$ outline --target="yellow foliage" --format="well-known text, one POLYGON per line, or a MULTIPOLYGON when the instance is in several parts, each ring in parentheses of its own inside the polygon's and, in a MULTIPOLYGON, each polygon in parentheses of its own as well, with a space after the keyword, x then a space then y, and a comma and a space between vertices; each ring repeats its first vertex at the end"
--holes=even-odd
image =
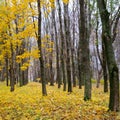
MULTIPOLYGON (((37 20, 33 21, 35 22, 33 23, 32 17, 37 15, 37 13, 36 9, 32 9, 29 7, 29 3, 30 3, 35 6, 36 0, 7 0, 3 2, 0 2, 0 24, 1 22, 0 29, 0 44, 1 42, 0 49, 0 62, 3 63, 4 63, 5 58, 9 59, 10 61, 13 54, 16 55, 16 60, 18 64, 19 62, 20 64, 21 60, 28 58, 32 55, 33 58, 34 56, 34 59, 38 58, 38 52, 36 51, 32 51, 35 52, 34 54, 30 52, 26 51, 22 52, 22 55, 17 55, 20 53, 15 51, 17 51, 23 49, 23 46, 21 46, 24 42, 28 43, 26 42, 31 38, 36 39, 35 32, 37 29, 37 27, 34 27, 34 24, 37 25, 37 20)), ((26 69, 28 65, 26 65, 26 64, 22 66, 21 69, 24 70, 26 69)), ((37 9, 37 6, 36 7, 37 9)), ((1 68, 2 70, 2 67, 1 68)))
POLYGON ((23 54, 16 56, 16 62, 19 63, 20 63, 23 59, 31 57, 30 56, 30 52, 29 51, 25 51, 23 54))
POLYGON ((50 64, 48 63, 46 63, 46 67, 49 68, 50 66, 50 64))
POLYGON ((27 69, 27 66, 21 66, 21 70, 24 71, 27 69))
POLYGON ((5 87, 5 83, 0 83, 0 118, 3 120, 53 120, 119 120, 119 116, 117 116, 117 114, 113 112, 107 112, 107 110, 109 94, 105 94, 101 91, 103 91, 102 86, 100 89, 96 89, 94 85, 93 90, 93 97, 91 101, 86 102, 83 100, 83 96, 84 90, 80 90, 77 88, 73 88, 73 93, 69 94, 67 92, 63 92, 63 90, 57 88, 57 85, 53 86, 47 86, 48 90, 48 96, 43 97, 42 95, 41 88, 41 84, 39 83, 30 83, 26 86, 22 87, 17 87, 16 85, 16 90, 12 93, 9 92, 9 87, 5 87))
POLYGON ((24 71, 30 66, 30 60, 29 60, 25 62, 24 62, 22 66, 21 65, 21 70, 24 71))
POLYGON ((0 66, 0 72, 3 68, 3 66, 0 66))
POLYGON ((31 57, 32 57, 36 59, 40 57, 40 51, 37 49, 33 49, 31 52, 31 57))
POLYGON ((48 52, 50 53, 54 50, 52 48, 48 48, 47 51, 48 52))
POLYGON ((39 82, 41 79, 42 78, 39 78, 35 79, 39 82))
POLYGON ((69 2, 69 0, 62 0, 64 4, 68 4, 69 2))

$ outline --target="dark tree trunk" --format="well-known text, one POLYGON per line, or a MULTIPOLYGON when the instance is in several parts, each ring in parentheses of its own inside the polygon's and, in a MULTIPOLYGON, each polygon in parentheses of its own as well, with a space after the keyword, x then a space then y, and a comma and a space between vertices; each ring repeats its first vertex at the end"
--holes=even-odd
MULTIPOLYGON (((64 35, 63 30, 62 19, 62 15, 60 3, 60 0, 58 0, 59 14, 60 30, 60 34, 61 46, 61 62, 62 68, 63 82, 63 90, 66 91, 66 82, 65 69, 65 60, 64 62, 65 57, 64 54, 65 48, 64 35)), ((60 88, 61 82, 60 80, 58 83, 58 88, 60 88)))
POLYGON ((105 51, 107 63, 109 75, 110 87, 110 91, 109 106, 109 110, 114 111, 119 111, 119 78, 118 69, 115 59, 114 51, 113 49, 111 35, 110 28, 110 24, 109 15, 110 15, 107 10, 106 8, 106 4, 104 0, 97 0, 98 5, 101 19, 102 23, 102 40, 105 47, 105 51))
POLYGON ((76 87, 76 72, 75 74, 76 70, 75 72, 75 67, 74 54, 75 54, 73 49, 75 48, 73 48, 71 51, 72 57, 71 55, 72 59, 71 58, 72 62, 72 71, 73 75, 72 73, 73 83, 73 87, 76 87))
POLYGON ((14 54, 13 47, 12 43, 10 44, 11 50, 11 54, 10 67, 10 91, 13 92, 15 88, 14 87, 15 83, 15 79, 14 74, 15 76, 14 69, 14 54))
MULTIPOLYGON (((58 45, 59 47, 58 36, 56 24, 55 14, 51 14, 53 15, 53 20, 55 32, 55 36, 56 46, 56 67, 57 71, 56 75, 57 73, 56 78, 56 83, 58 83, 58 81, 61 81, 60 74, 60 70, 59 57, 59 49, 58 45)), ((60 87, 60 83, 58 87, 59 89, 60 87)))
MULTIPOLYGON (((73 83, 73 87, 76 87, 76 75, 75 62, 75 22, 73 24, 73 38, 71 48, 71 55, 72 67, 72 71, 73 75, 72 73, 73 83)), ((73 1, 73 21, 75 21, 75 15, 74 5, 75 3, 73 1)))
POLYGON ((88 100, 91 99, 91 76, 90 65, 89 50, 89 42, 87 34, 88 32, 86 28, 86 24, 85 13, 85 9, 84 4, 85 6, 84 0, 79 0, 80 4, 80 19, 81 17, 80 26, 80 42, 81 40, 80 45, 81 43, 80 47, 81 46, 80 50, 81 48, 80 54, 82 55, 80 56, 81 62, 81 76, 82 82, 83 80, 85 85, 84 96, 84 100, 88 100))
POLYGON ((24 72, 24 85, 27 85, 28 83, 28 67, 24 72))
POLYGON ((80 46, 81 42, 80 44, 80 38, 79 40, 78 53, 77 52, 78 62, 78 79, 79 85, 79 89, 82 89, 82 85, 81 74, 81 62, 80 57, 81 59, 81 52, 80 54, 81 51, 80 46))
POLYGON ((40 52, 40 56, 39 59, 40 63, 41 75, 42 88, 42 92, 43 96, 46 96, 47 95, 46 84, 45 77, 44 73, 45 75, 44 68, 44 61, 43 57, 42 48, 41 35, 41 5, 40 0, 37 0, 38 10, 38 48, 40 52))
POLYGON ((70 50, 71 46, 71 42, 70 39, 71 41, 70 30, 70 23, 69 19, 70 21, 68 9, 68 4, 64 4, 64 10, 65 14, 64 12, 64 18, 65 32, 65 37, 67 52, 66 65, 67 69, 67 73, 68 87, 68 92, 72 92, 72 87, 71 72, 71 54, 70 50))
POLYGON ((102 44, 102 48, 103 54, 102 59, 103 57, 103 67, 102 65, 103 70, 104 84, 104 92, 108 92, 108 79, 107 68, 107 64, 105 52, 105 47, 103 43, 102 44))
MULTIPOLYGON (((102 41, 102 59, 101 59, 98 46, 98 27, 99 23, 98 18, 98 8, 97 10, 97 19, 96 17, 97 21, 96 36, 96 41, 97 45, 96 43, 97 54, 101 65, 103 71, 104 85, 104 92, 108 92, 108 80, 107 67, 107 63, 105 53, 105 47, 102 41)), ((99 71, 98 74, 99 75, 99 71)), ((97 77, 99 78, 99 76, 97 77)), ((100 79, 98 79, 98 80, 99 80, 100 79)), ((98 86, 97 85, 97 87, 98 87, 98 86)))
MULTIPOLYGON (((15 76, 14 69, 15 65, 14 67, 15 63, 14 65, 15 60, 14 62, 15 58, 15 55, 12 41, 10 41, 10 48, 11 52, 10 65, 9 74, 10 72, 10 91, 13 92, 15 88, 15 76)), ((12 36, 11 29, 10 25, 8 25, 9 31, 9 35, 12 36)))
POLYGON ((21 66, 21 63, 19 63, 19 79, 20 87, 24 86, 23 85, 22 76, 21 66))
POLYGON ((51 52, 50 61, 50 86, 54 86, 54 79, 53 66, 52 58, 52 54, 51 52))
MULTIPOLYGON (((50 47, 52 50, 50 54, 50 86, 54 86, 54 77, 53 64, 53 48, 54 50, 53 45, 52 43, 50 47)), ((54 10, 55 11, 53 8, 52 13, 52 19, 51 17, 52 21, 52 25, 51 28, 52 26, 51 30, 52 28, 51 33, 51 41, 53 44, 54 36, 54 32, 55 34, 54 29, 54 18, 53 14, 55 14, 54 10)))
POLYGON ((8 58, 4 59, 6 60, 6 85, 9 86, 9 70, 8 69, 9 65, 8 60, 9 62, 8 58))

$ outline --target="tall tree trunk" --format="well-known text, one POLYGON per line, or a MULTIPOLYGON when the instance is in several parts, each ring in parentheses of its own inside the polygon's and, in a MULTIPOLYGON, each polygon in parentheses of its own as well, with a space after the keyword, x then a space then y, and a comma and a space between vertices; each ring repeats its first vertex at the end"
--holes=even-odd
MULTIPOLYGON (((65 69, 65 63, 64 59, 65 59, 64 53, 65 49, 64 51, 65 47, 64 36, 63 30, 62 19, 62 15, 60 3, 60 0, 58 0, 59 14, 60 30, 60 34, 61 46, 61 62, 62 68, 63 82, 63 90, 66 91, 66 82, 65 69)), ((59 89, 60 87, 61 81, 59 81, 58 86, 59 89)))
MULTIPOLYGON (((99 23, 98 18, 98 7, 97 10, 97 16, 96 17, 97 21, 96 34, 96 44, 97 42, 96 46, 98 58, 100 62, 103 72, 104 84, 104 92, 108 92, 108 80, 107 67, 107 63, 105 53, 105 48, 103 42, 102 43, 102 59, 101 59, 99 51, 98 42, 99 44, 98 37, 98 27, 99 23)), ((98 74, 99 75, 99 71, 98 74)), ((98 76, 98 77, 99 77, 100 76, 98 76)))
POLYGON ((68 92, 72 92, 72 87, 71 72, 71 51, 70 50, 71 46, 71 42, 70 29, 70 21, 68 9, 68 4, 64 4, 64 10, 65 14, 64 12, 64 18, 65 32, 65 37, 67 52, 66 64, 67 68, 67 73, 68 87, 68 92))
POLYGON ((9 86, 9 72, 8 68, 9 66, 9 62, 7 61, 9 61, 7 57, 5 58, 6 62, 6 85, 9 86))
POLYGON ((46 84, 45 77, 44 73, 45 75, 44 68, 44 62, 42 50, 42 46, 41 35, 41 5, 40 0, 37 0, 38 12, 38 48, 40 52, 40 57, 39 58, 40 64, 41 74, 42 88, 42 92, 43 96, 46 96, 47 95, 46 84))
MULTIPOLYGON (((52 11, 53 21, 53 25, 54 23, 53 27, 54 25, 55 34, 56 48, 56 67, 57 71, 56 75, 57 73, 56 78, 56 82, 61 81, 60 74, 60 69, 59 56, 59 46, 58 48, 59 44, 58 37, 57 29, 56 25, 57 27, 56 23, 55 12, 54 10, 54 14, 52 11)), ((59 83, 58 88, 60 88, 60 84, 59 83)))
POLYGON ((85 9, 84 4, 85 6, 84 0, 79 0, 80 6, 80 19, 81 17, 80 25, 80 39, 81 43, 80 41, 81 45, 79 46, 81 46, 80 50, 81 49, 80 53, 81 51, 81 59, 80 57, 81 61, 81 77, 84 82, 85 86, 84 95, 84 100, 88 100, 91 99, 91 76, 90 65, 89 50, 89 42, 87 34, 86 24, 85 15, 85 9))
MULTIPOLYGON (((15 88, 15 77, 14 68, 14 64, 15 60, 14 62, 15 58, 14 60, 15 56, 12 40, 11 42, 10 40, 10 47, 11 53, 10 66, 9 72, 10 74, 10 91, 13 92, 15 88)), ((8 26, 9 30, 9 36, 12 36, 10 23, 8 26)))
POLYGON ((53 14, 55 14, 55 9, 53 9, 52 12, 52 16, 51 20, 52 18, 51 29, 51 42, 52 42, 50 46, 50 47, 52 50, 50 54, 50 85, 53 86, 54 86, 54 77, 53 64, 53 48, 54 50, 53 46, 54 47, 52 43, 53 43, 55 33, 54 30, 54 18, 53 14))
MULTIPOLYGON (((75 62, 75 22, 73 22, 73 38, 71 48, 71 56, 72 60, 71 58, 72 64, 72 71, 73 75, 72 73, 73 83, 73 87, 76 87, 76 75, 75 62)), ((73 21, 75 21, 75 9, 74 11, 75 7, 75 3, 73 0, 73 21)))
POLYGON ((109 110, 114 111, 119 111, 119 76, 118 69, 115 59, 114 51, 113 49, 111 36, 110 25, 109 15, 110 15, 108 11, 107 12, 106 4, 104 0, 97 0, 98 5, 101 19, 102 23, 102 40, 105 47, 105 51, 107 63, 109 75, 110 87, 110 91, 109 106, 109 110))
POLYGON ((102 43, 102 47, 103 55, 102 53, 103 63, 103 67, 102 65, 103 70, 104 84, 104 92, 108 92, 108 79, 107 68, 107 64, 105 52, 105 48, 104 43, 102 43))
POLYGON ((13 92, 15 88, 14 86, 15 84, 15 79, 14 74, 15 76, 14 71, 14 55, 13 46, 11 42, 10 44, 11 50, 11 54, 10 67, 10 88, 11 86, 10 91, 13 92))

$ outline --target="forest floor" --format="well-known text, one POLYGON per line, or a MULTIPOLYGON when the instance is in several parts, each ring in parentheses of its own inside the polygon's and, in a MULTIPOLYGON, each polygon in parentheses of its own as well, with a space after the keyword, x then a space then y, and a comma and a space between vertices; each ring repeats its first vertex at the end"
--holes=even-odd
POLYGON ((41 85, 38 83, 34 83, 32 82, 27 85, 22 87, 17 87, 16 85, 16 89, 13 93, 9 92, 9 88, 4 85, 6 83, 0 83, 0 120, 120 120, 120 113, 111 112, 107 112, 108 109, 109 93, 103 93, 103 88, 102 84, 98 90, 93 84, 92 93, 92 100, 85 102, 83 99, 83 95, 84 91, 83 89, 73 88, 73 93, 69 94, 67 92, 63 92, 62 89, 63 88, 59 89, 58 90, 57 85, 53 86, 49 86, 48 84, 47 88, 48 96, 43 97, 41 93, 41 85))

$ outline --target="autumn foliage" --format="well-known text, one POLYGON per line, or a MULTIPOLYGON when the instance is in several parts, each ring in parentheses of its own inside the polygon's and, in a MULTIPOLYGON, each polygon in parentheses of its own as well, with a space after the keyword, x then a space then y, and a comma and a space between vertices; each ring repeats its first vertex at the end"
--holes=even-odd
MULTIPOLYGON (((107 82, 106 86, 110 88, 107 93, 103 93, 103 86, 102 84, 98 90, 93 82, 91 85, 91 77, 97 79, 98 77, 97 83, 100 84, 99 80, 104 78, 99 78, 99 68, 101 65, 101 72, 104 66, 99 64, 97 54, 102 54, 101 50, 94 53, 96 57, 96 62, 95 64, 90 61, 87 65, 84 58, 92 59, 90 55, 85 53, 92 52, 89 50, 89 42, 91 35, 86 36, 89 32, 86 28, 87 24, 90 31, 94 31, 96 29, 96 36, 93 37, 93 41, 97 41, 95 47, 99 47, 98 35, 101 28, 95 28, 92 24, 92 19, 97 18, 99 23, 99 17, 97 7, 97 3, 95 3, 96 9, 95 13, 91 5, 91 1, 88 3, 81 0, 80 6, 75 5, 77 2, 70 3, 73 0, 56 0, 58 1, 52 0, 1 0, 0 3, 0 120, 120 120, 120 114, 112 111, 118 111, 119 107, 119 87, 115 85, 119 85, 119 80, 114 84, 114 78, 111 79, 109 83, 107 82), (113 95, 116 97, 117 104, 114 102, 110 102, 114 98, 111 94, 116 87, 117 93, 115 90, 113 95), (111 105, 109 106, 109 102, 114 103, 116 109, 111 109, 111 105), (41 94, 45 92, 43 92, 47 85, 47 90, 46 94, 41 94), (83 50, 83 60, 81 54, 83 50), (79 9, 83 7, 87 7, 84 9, 79 9), (83 40, 83 45, 81 44, 81 40, 83 40), (91 68, 92 64, 94 64, 92 70, 91 68), (85 48, 84 42, 87 43, 85 48), (77 11, 76 6, 79 7, 77 11), (82 37, 83 32, 85 36, 82 37), (108 105, 110 108, 108 112, 108 110, 108 105), (85 15, 81 12, 84 11, 85 15), (91 10, 91 16, 89 13, 91 10), (68 92, 66 91, 68 86, 68 92), (83 27, 85 29, 80 29, 83 27), (78 89, 78 84, 80 89, 78 89), (69 7, 73 7, 72 9, 69 7), (93 14, 93 18, 91 17, 93 14), (82 21, 82 17, 84 18, 82 21), (79 21, 75 23, 75 21, 79 21), (82 73, 86 73, 86 75, 82 73), (81 74, 83 77, 82 79, 81 74)), ((97 23, 96 23, 97 27, 101 26, 97 23)), ((112 49, 112 42, 110 47, 112 49)), ((115 61, 115 68, 117 68, 115 61)), ((118 75, 118 69, 116 70, 118 75)), ((115 74, 114 76, 119 76, 115 74)), ((102 60, 101 55, 100 58, 102 60)), ((103 58, 106 56, 102 56, 103 58)), ((105 81, 103 84, 105 85, 105 81)))
POLYGON ((26 86, 22 87, 17 87, 16 85, 16 89, 15 92, 11 93, 9 92, 9 88, 7 87, 2 83, 0 83, 0 120, 119 120, 120 118, 117 114, 118 113, 111 112, 107 112, 108 108, 108 99, 109 95, 108 93, 104 94, 102 90, 102 86, 99 90, 93 86, 93 96, 91 101, 85 102, 83 99, 83 93, 84 91, 77 88, 74 88, 74 89, 73 93, 69 94, 67 92, 63 92, 62 89, 57 89, 57 87, 55 86, 47 86, 48 90, 48 96, 43 97, 42 95, 41 88, 41 84, 37 83, 30 83, 26 86))

